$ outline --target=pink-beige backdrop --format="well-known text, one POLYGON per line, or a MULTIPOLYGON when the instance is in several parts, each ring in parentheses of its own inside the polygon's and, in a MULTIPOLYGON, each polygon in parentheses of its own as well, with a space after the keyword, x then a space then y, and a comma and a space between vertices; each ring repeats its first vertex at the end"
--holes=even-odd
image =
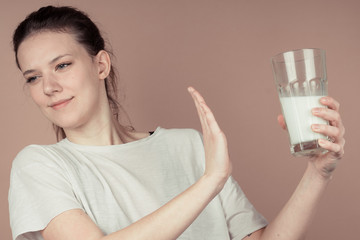
POLYGON ((306 165, 306 160, 290 157, 286 132, 280 129, 276 120, 280 107, 274 84, 270 61, 271 56, 286 50, 302 48, 321 48, 326 49, 329 87, 329 94, 340 101, 342 117, 346 127, 346 153, 321 203, 308 235, 309 240, 359 239, 358 230, 360 223, 360 164, 358 154, 359 143, 360 39, 360 0, 306 0, 302 1, 280 0, 180 0, 176 1, 160 0, 109 0, 105 1, 83 0, 62 1, 40 0, 1 0, 0 14, 1 48, 0 66, 1 70, 0 107, 1 111, 0 138, 1 153, 0 172, 0 240, 11 239, 11 233, 9 224, 7 195, 11 163, 18 151, 28 144, 47 144, 55 141, 51 126, 32 103, 21 75, 16 68, 11 47, 11 38, 14 28, 29 12, 49 4, 75 6, 87 12, 98 24, 112 44, 113 51, 117 57, 115 62, 121 77, 122 102, 130 116, 133 124, 139 130, 152 130, 159 126, 167 128, 179 128, 188 127, 200 130, 200 125, 191 99, 186 90, 186 86, 193 85, 203 94, 228 138, 231 157, 234 163, 234 175, 253 204, 268 220, 272 220, 290 196, 300 179, 306 165))

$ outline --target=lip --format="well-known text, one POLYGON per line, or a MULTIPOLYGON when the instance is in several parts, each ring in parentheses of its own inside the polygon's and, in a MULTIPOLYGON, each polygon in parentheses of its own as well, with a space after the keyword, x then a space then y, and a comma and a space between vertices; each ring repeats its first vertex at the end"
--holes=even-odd
POLYGON ((49 107, 53 108, 53 109, 57 110, 66 106, 74 97, 69 97, 71 98, 63 99, 62 99, 58 101, 54 102, 50 104, 49 103, 49 107))

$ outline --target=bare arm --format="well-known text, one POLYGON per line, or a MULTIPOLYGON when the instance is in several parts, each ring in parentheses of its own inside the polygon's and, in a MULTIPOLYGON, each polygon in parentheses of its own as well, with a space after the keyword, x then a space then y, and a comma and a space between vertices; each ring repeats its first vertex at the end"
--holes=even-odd
POLYGON ((54 218, 45 229, 42 234, 45 240, 58 240, 77 239, 96 240, 129 239, 133 240, 138 239, 176 239, 195 219, 217 193, 217 190, 212 180, 206 176, 204 176, 192 186, 156 211, 125 228, 111 234, 105 236, 90 218, 80 209, 67 211, 54 218))
MULTIPOLYGON (((333 142, 327 141, 318 141, 321 146, 329 151, 328 153, 309 159, 307 168, 301 180, 294 193, 275 219, 264 229, 246 239, 250 240, 255 239, 268 240, 266 239, 293 240, 304 239, 312 219, 321 199, 322 195, 331 179, 334 171, 338 162, 342 157, 344 153, 344 146, 345 142, 344 137, 345 130, 340 117, 339 110, 339 103, 330 97, 322 98, 322 103, 329 108, 321 108, 319 112, 313 111, 314 115, 321 117, 330 122, 330 125, 313 126, 313 130, 328 136, 333 139, 333 142)), ((285 129, 284 119, 280 115, 279 120, 280 125, 285 129)))
POLYGON ((204 175, 194 184, 185 191, 157 210, 129 226, 111 234, 105 236, 90 218, 81 210, 70 210, 65 212, 54 218, 42 232, 42 234, 45 240, 63 240, 82 239, 91 240, 140 239, 151 239, 162 240, 176 239, 197 217, 208 204, 222 189, 231 172, 231 163, 228 156, 227 144, 225 136, 216 122, 212 113, 199 93, 189 87, 189 91, 193 98, 196 106, 202 127, 205 153, 206 165, 204 175))

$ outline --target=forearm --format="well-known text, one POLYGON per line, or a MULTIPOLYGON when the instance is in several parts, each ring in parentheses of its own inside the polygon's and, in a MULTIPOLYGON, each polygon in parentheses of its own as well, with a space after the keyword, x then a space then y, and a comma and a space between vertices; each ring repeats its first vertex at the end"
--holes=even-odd
POLYGON ((261 237, 262 240, 271 240, 275 239, 280 240, 282 239, 287 240, 293 240, 304 239, 319 202, 330 179, 323 178, 309 163, 304 175, 292 196, 277 216, 266 228, 261 237))
POLYGON ((119 231, 103 237, 102 240, 129 239, 133 240, 136 239, 149 239, 164 240, 175 239, 184 232, 197 217, 208 204, 217 194, 219 190, 212 180, 204 176, 185 191, 157 210, 127 227, 119 231))

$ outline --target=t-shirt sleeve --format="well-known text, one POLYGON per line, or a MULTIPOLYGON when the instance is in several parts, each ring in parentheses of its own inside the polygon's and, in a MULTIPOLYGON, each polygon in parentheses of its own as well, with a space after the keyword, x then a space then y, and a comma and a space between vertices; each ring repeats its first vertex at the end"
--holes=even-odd
POLYGON ((10 223, 14 240, 37 239, 42 239, 39 231, 44 229, 53 218, 65 211, 72 209, 83 208, 77 200, 72 189, 71 184, 67 178, 61 166, 55 161, 51 160, 51 155, 38 146, 33 145, 24 149, 18 154, 13 162, 10 179, 9 200, 10 223))
MULTIPOLYGON (((235 240, 240 240, 257 230, 261 229, 267 225, 267 221, 255 208, 247 198, 239 185, 234 178, 230 176, 223 189, 219 194, 219 196, 223 209, 229 233, 230 239, 235 240)), ((194 135, 197 139, 197 146, 203 148, 203 137, 201 133, 197 131, 194 131, 194 135)))
POLYGON ((219 195, 220 199, 222 203, 230 237, 230 239, 236 240, 240 240, 257 230, 261 229, 267 225, 267 221, 254 207, 246 197, 242 190, 238 184, 233 177, 230 177, 222 190, 219 195))

